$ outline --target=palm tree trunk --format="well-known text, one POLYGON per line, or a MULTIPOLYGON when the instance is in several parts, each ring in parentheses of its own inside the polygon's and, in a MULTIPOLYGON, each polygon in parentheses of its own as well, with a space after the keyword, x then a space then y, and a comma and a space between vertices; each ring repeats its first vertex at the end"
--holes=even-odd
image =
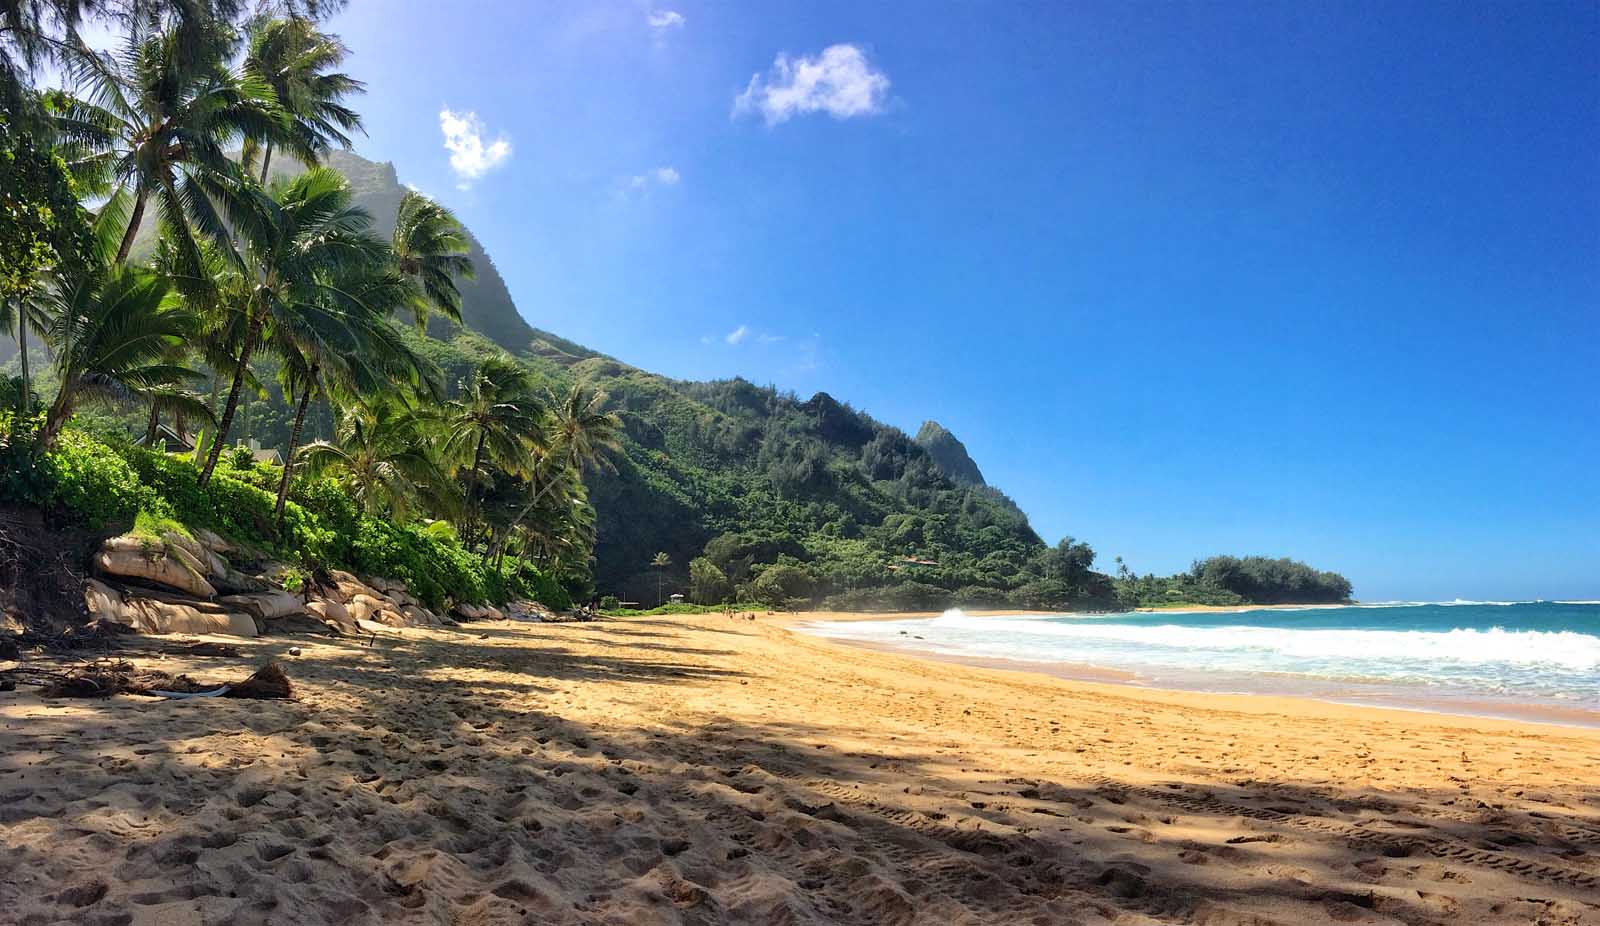
POLYGON ((57 396, 46 416, 46 422, 35 452, 41 454, 52 447, 60 431, 72 410, 71 396, 72 392, 71 383, 63 382, 57 396))
POLYGON ((476 531, 475 509, 479 493, 480 483, 478 472, 482 464, 482 456, 487 433, 481 432, 476 446, 471 471, 473 481, 469 491, 465 513, 467 521, 466 541, 470 550, 476 531))
POLYGON ((17 339, 21 369, 21 385, 17 417, 15 425, 20 426, 27 417, 30 409, 30 375, 27 340, 27 307, 19 298, 17 306, 17 339))
POLYGON ((126 261, 141 223, 146 204, 147 191, 142 188, 135 195, 135 203, 133 211, 130 216, 129 223, 119 247, 116 257, 115 263, 121 264, 126 261))
POLYGON ((266 187, 268 175, 268 169, 272 155, 272 143, 268 142, 265 147, 261 169, 259 182, 262 187, 266 187))
POLYGON ((263 326, 262 319, 256 318, 251 323, 246 333, 226 405, 204 468, 199 479, 200 488, 207 485, 216 466, 238 406, 244 379, 248 372, 248 364, 263 326))
POLYGON ((148 419, 145 437, 145 445, 147 449, 152 448, 156 439, 159 423, 159 406, 152 401, 151 407, 148 419))
MULTIPOLYGON (((275 517, 281 529, 284 516, 287 495, 294 466, 294 460, 310 398, 311 390, 309 386, 303 388, 298 406, 287 453, 283 466, 283 472, 277 497, 275 512, 275 517)), ((314 364, 310 369, 309 381, 314 382, 318 371, 314 364)))
MULTIPOLYGON (((543 497, 556 484, 553 473, 552 478, 548 479, 530 501, 522 508, 514 519, 509 530, 515 530, 543 497)), ((569 465, 576 467, 578 465, 574 454, 574 458, 567 461, 569 465)))

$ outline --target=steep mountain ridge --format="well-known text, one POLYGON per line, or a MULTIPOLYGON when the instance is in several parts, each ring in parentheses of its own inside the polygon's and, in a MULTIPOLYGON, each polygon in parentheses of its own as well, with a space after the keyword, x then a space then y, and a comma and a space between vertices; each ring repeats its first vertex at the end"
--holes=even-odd
POLYGON ((958 484, 967 485, 986 485, 983 475, 968 453, 964 444, 947 429, 934 420, 926 420, 922 425, 915 438, 916 443, 929 453, 942 472, 958 484))

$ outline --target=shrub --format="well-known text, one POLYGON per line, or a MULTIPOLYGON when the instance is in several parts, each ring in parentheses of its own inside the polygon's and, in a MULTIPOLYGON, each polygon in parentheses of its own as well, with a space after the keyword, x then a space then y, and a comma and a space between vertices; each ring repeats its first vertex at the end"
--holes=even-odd
POLYGON ((784 607, 792 599, 810 599, 812 581, 810 575, 801 567, 790 564, 779 563, 766 566, 750 584, 749 590, 754 599, 774 607, 784 607))
POLYGON ((142 481, 140 473, 107 445, 83 434, 69 430, 63 433, 57 444, 44 458, 45 477, 49 483, 49 500, 67 508, 95 528, 131 526, 142 509, 158 517, 170 518, 175 514, 171 505, 142 481))

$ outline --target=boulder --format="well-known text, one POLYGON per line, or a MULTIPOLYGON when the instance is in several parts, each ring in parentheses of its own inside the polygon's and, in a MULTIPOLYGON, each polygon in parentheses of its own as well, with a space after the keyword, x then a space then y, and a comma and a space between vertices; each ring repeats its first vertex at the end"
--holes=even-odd
POLYGON ((464 602, 459 602, 454 604, 452 610, 460 616, 469 620, 480 620, 484 618, 487 609, 482 606, 464 602))
POLYGON ((545 622, 554 621, 559 619, 555 613, 538 602, 525 600, 512 602, 507 605, 505 616, 513 620, 532 622, 545 622))
POLYGON ((259 631, 254 618, 245 613, 212 613, 201 611, 189 605, 160 601, 148 598, 130 597, 124 601, 124 613, 132 619, 124 622, 145 633, 164 634, 170 633, 199 634, 213 633, 249 637, 256 637, 259 631))
POLYGON ((414 604, 407 604, 398 609, 412 626, 439 626, 441 622, 437 615, 425 608, 414 604))
POLYGON ((214 574, 208 579, 219 593, 226 595, 244 594, 265 591, 271 588, 267 582, 232 568, 228 568, 224 574, 214 574))
POLYGON ((306 604, 307 610, 324 621, 333 625, 346 632, 354 632, 357 628, 357 623, 343 603, 329 599, 314 599, 306 604))
POLYGON ((230 566, 226 560, 218 554, 208 548, 202 547, 200 560, 207 568, 207 576, 213 579, 228 576, 232 571, 230 566))
POLYGON ((225 555, 236 551, 236 547, 212 531, 203 528, 193 529, 192 533, 197 541, 208 550, 214 553, 225 555))
POLYGON ((231 608, 248 613, 261 620, 269 620, 306 612, 305 602, 297 595, 283 590, 270 590, 261 592, 226 596, 218 601, 231 608))
POLYGON ((96 568, 100 573, 128 578, 172 588, 197 598, 210 598, 216 595, 215 588, 205 579, 203 565, 183 547, 126 535, 106 540, 95 558, 96 568))
POLYGON ((345 605, 335 600, 329 599, 314 599, 306 604, 306 609, 327 620, 344 623, 351 620, 349 612, 345 605))
POLYGON ((484 609, 483 619, 490 620, 501 620, 505 619, 504 613, 498 608, 491 606, 485 606, 484 609))
POLYGON ((407 619, 399 613, 385 607, 373 613, 371 621, 388 626, 399 627, 407 625, 407 619))
POLYGON ((345 601, 349 601, 359 595, 364 595, 375 600, 383 598, 383 593, 363 582, 350 573, 340 570, 334 570, 330 574, 341 596, 345 601))
POLYGON ((123 614, 123 600, 120 592, 95 579, 90 579, 85 582, 84 593, 85 606, 91 618, 126 624, 131 623, 123 614))
POLYGON ((161 532, 161 540, 170 547, 178 547, 197 560, 201 559, 205 552, 204 548, 191 536, 171 530, 161 532))
POLYGON ((364 593, 358 593, 351 598, 347 605, 348 611, 352 618, 360 620, 374 620, 373 615, 380 610, 390 609, 390 603, 385 599, 368 595, 364 593))

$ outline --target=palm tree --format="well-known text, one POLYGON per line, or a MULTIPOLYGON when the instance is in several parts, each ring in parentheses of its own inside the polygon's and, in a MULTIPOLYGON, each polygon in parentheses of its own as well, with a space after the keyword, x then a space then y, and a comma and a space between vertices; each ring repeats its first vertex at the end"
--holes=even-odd
POLYGON ((472 261, 466 255, 469 249, 467 233, 449 210, 421 193, 409 191, 402 197, 391 246, 400 270, 415 286, 411 306, 417 326, 425 330, 430 314, 436 310, 454 322, 461 322, 461 297, 456 282, 458 278, 472 279, 474 272, 472 261))
POLYGON ((46 302, 31 294, 25 293, 11 299, 0 300, 0 328, 13 333, 19 350, 20 374, 17 414, 13 427, 20 427, 32 412, 29 348, 27 336, 30 331, 41 335, 48 330, 51 321, 46 302))
POLYGON ((416 387, 430 384, 426 374, 430 365, 405 342, 387 319, 389 314, 404 297, 406 285, 391 273, 383 272, 364 279, 330 281, 342 295, 338 301, 299 303, 281 317, 272 328, 273 351, 285 361, 280 374, 285 397, 299 396, 277 497, 275 515, 281 523, 309 402, 314 395, 326 396, 336 389, 351 393, 383 393, 404 385, 416 387))
POLYGON ((242 199, 233 224, 247 278, 252 281, 242 313, 232 384, 220 418, 217 433, 200 477, 201 486, 208 482, 230 431, 251 360, 270 324, 293 327, 295 316, 325 310, 326 306, 348 304, 352 297, 345 287, 380 270, 390 260, 386 244, 370 234, 371 216, 353 204, 348 182, 335 171, 315 167, 290 181, 275 183, 269 192, 254 191, 242 199))
POLYGON ((664 602, 663 587, 665 570, 671 566, 671 559, 665 551, 657 553, 649 565, 658 571, 658 608, 664 602))
POLYGON ((78 90, 73 94, 52 94, 49 100, 70 167, 89 193, 107 197, 99 222, 107 239, 121 231, 114 262, 126 262, 152 196, 163 222, 177 231, 186 251, 193 252, 195 231, 222 244, 228 233, 216 203, 229 207, 240 194, 240 172, 225 152, 236 140, 286 137, 285 122, 268 85, 258 77, 223 63, 231 52, 232 32, 225 22, 214 22, 189 29, 175 27, 151 33, 131 28, 123 48, 116 54, 83 56, 70 67, 78 90))
POLYGON ((54 289, 54 319, 47 336, 54 355, 54 367, 60 384, 58 394, 48 410, 39 445, 42 450, 52 446, 69 416, 85 402, 123 400, 149 394, 200 375, 195 371, 173 361, 173 355, 195 335, 196 319, 170 291, 166 281, 147 269, 119 267, 106 271, 83 271, 54 289))
MULTIPOLYGON (((345 97, 365 92, 364 84, 346 74, 332 71, 341 64, 349 52, 338 37, 319 32, 314 23, 301 17, 273 18, 263 16, 253 19, 247 26, 249 40, 244 68, 270 87, 288 122, 281 143, 301 162, 313 166, 334 146, 349 148, 350 133, 362 130, 361 116, 341 102, 345 97)), ((250 165, 259 149, 261 156, 259 183, 266 186, 276 138, 268 137, 263 146, 251 138, 245 146, 244 161, 250 165)))
POLYGON ((215 424, 215 417, 211 409, 198 394, 175 384, 165 384, 155 388, 139 391, 137 398, 150 406, 145 435, 145 446, 153 446, 157 437, 162 416, 171 416, 176 426, 177 433, 181 436, 187 433, 190 422, 198 421, 210 424, 215 424))
POLYGON ((620 450, 621 420, 615 413, 603 411, 609 397, 586 383, 576 383, 562 397, 551 396, 551 413, 548 428, 550 439, 535 471, 546 471, 546 476, 511 523, 507 533, 516 529, 547 493, 560 483, 549 470, 564 467, 573 471, 580 482, 584 471, 592 466, 610 466, 606 454, 620 450))
POLYGON ((533 448, 544 443, 543 408, 533 392, 527 372, 508 357, 489 357, 468 380, 462 393, 444 408, 442 450, 445 458, 466 464, 469 481, 464 514, 466 521, 462 535, 470 542, 479 513, 476 506, 487 478, 485 466, 490 463, 509 473, 527 473, 533 448))
POLYGON ((341 484, 369 516, 388 512, 398 518, 409 516, 419 497, 439 490, 447 480, 428 451, 427 421, 393 403, 381 402, 371 405, 353 405, 345 409, 336 423, 334 439, 314 441, 300 449, 298 456, 314 474, 336 474, 341 484))

